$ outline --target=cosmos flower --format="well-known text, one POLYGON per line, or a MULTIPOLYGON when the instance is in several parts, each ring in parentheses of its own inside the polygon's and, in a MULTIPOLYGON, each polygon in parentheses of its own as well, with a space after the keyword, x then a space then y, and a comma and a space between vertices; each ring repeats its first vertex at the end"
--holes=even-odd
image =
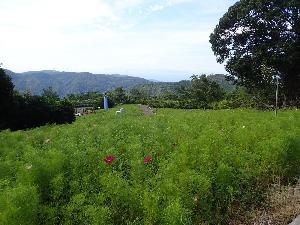
POLYGON ((197 203, 199 199, 197 195, 193 197, 194 204, 195 203, 197 203))
POLYGON ((151 156, 147 155, 149 156, 146 156, 144 160, 144 164, 146 164, 152 160, 151 156))
POLYGON ((115 161, 115 156, 114 155, 111 155, 107 156, 104 160, 104 161, 106 164, 110 164, 114 159, 115 161))
POLYGON ((32 165, 30 164, 31 165, 27 165, 26 168, 27 170, 31 170, 32 169, 32 165))

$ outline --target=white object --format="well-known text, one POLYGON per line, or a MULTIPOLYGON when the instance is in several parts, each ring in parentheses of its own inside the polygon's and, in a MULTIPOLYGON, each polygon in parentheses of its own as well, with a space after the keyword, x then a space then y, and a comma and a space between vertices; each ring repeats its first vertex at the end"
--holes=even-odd
POLYGON ((117 115, 118 114, 122 114, 126 111, 125 110, 124 108, 119 109, 121 110, 116 111, 115 115, 116 114, 117 115))
POLYGON ((26 168, 27 170, 31 170, 32 169, 32 165, 30 164, 31 165, 27 165, 26 168))

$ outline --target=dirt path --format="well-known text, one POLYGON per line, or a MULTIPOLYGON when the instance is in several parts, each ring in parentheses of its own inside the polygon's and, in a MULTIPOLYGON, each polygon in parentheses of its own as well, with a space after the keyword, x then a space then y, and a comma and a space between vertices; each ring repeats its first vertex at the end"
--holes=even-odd
POLYGON ((286 224, 295 225, 300 225, 300 217, 296 218, 300 213, 300 179, 297 184, 293 186, 279 186, 272 188, 269 194, 268 203, 269 207, 263 209, 257 210, 252 211, 250 218, 245 218, 240 221, 232 221, 229 225, 288 225, 286 224), (295 221, 292 223, 290 222, 295 221))
POLYGON ((154 114, 153 109, 146 105, 141 105, 140 103, 139 107, 141 110, 145 115, 153 115, 154 114))

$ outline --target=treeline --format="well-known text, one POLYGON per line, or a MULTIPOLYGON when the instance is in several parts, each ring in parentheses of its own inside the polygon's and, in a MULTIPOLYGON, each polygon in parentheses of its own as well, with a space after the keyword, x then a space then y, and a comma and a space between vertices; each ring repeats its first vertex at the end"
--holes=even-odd
MULTIPOLYGON (((165 93, 166 92, 176 92, 177 89, 182 86, 188 85, 191 81, 189 80, 182 80, 178 82, 154 82, 136 85, 132 88, 138 89, 150 96, 157 96, 165 93)), ((233 82, 226 79, 226 75, 222 74, 210 74, 206 77, 210 80, 217 82, 226 92, 230 92, 234 90, 236 86, 233 83, 233 82)))
MULTIPOLYGON (((69 102, 75 107, 92 107, 95 109, 101 108, 102 110, 104 107, 104 103, 103 101, 104 95, 103 93, 95 92, 86 92, 88 93, 75 94, 71 94, 67 95, 65 99, 69 102)), ((110 99, 108 103, 109 108, 111 108, 115 106, 115 103, 109 91, 108 93, 109 99, 110 99)))
MULTIPOLYGON (((172 108, 195 109, 230 109, 243 107, 244 108, 271 109, 275 108, 275 94, 276 86, 273 87, 273 90, 257 93, 253 93, 245 88, 243 87, 237 86, 226 88, 218 82, 205 75, 193 75, 189 81, 184 81, 175 83, 173 88, 169 82, 166 89, 162 84, 156 84, 137 86, 128 90, 121 87, 107 93, 109 100, 110 106, 114 106, 116 104, 147 104, 156 108, 172 108), (152 86, 155 90, 151 91, 152 86)), ((84 94, 70 95, 66 98, 71 102, 78 106, 81 104, 89 106, 100 107, 102 108, 103 104, 103 95, 98 93, 86 93, 84 94)))
MULTIPOLYGON (((218 81, 210 79, 210 76, 202 75, 193 75, 190 82, 185 83, 177 88, 174 92, 165 92, 160 95, 151 97, 146 100, 146 103, 153 107, 160 108, 174 108, 195 109, 199 108, 206 109, 223 109, 246 108, 252 108, 264 110, 273 110, 276 106, 276 82, 275 80, 269 85, 263 89, 258 90, 245 87, 235 82, 237 85, 227 88, 218 81)), ((284 93, 280 92, 280 88, 279 86, 278 101, 278 107, 282 108, 299 107, 300 103, 296 101, 288 103, 284 97, 284 93)))
MULTIPOLYGON (((193 75, 190 80, 165 84, 161 83, 156 83, 136 86, 130 89, 119 87, 106 93, 109 99, 109 107, 111 108, 118 104, 146 104, 156 108, 171 108, 194 109, 230 109, 242 107, 244 108, 273 109, 275 106, 275 96, 276 84, 263 91, 255 92, 240 86, 234 86, 226 82, 224 76, 217 76, 213 77, 204 75, 193 75)), ((14 90, 14 86, 11 81, 10 77, 6 75, 4 70, 0 68, 0 130, 5 129, 17 130, 40 126, 50 123, 62 124, 63 123, 70 123, 75 120, 74 111, 74 107, 94 107, 94 109, 103 109, 103 100, 104 94, 97 92, 90 92, 78 94, 69 94, 65 98, 61 99, 57 93, 50 87, 43 90, 40 96, 33 95, 29 93, 21 94, 14 90)), ((280 101, 279 106, 285 106, 283 101, 280 101)))
POLYGON ((209 78, 209 76, 203 75, 193 75, 190 82, 180 86, 173 92, 166 92, 158 96, 154 96, 148 99, 146 102, 149 105, 156 108, 171 108, 194 109, 229 109, 242 107, 247 108, 263 108, 265 107, 262 103, 259 98, 254 98, 246 89, 241 87, 237 87, 230 89, 225 90, 219 83, 209 78))
POLYGON ((72 104, 65 99, 60 99, 56 93, 50 88, 44 90, 41 96, 36 96, 29 93, 21 94, 14 90, 14 86, 12 82, 10 77, 6 75, 4 70, 0 67, 0 130, 7 129, 15 130, 31 128, 54 123, 59 124, 68 123, 72 123, 75 119, 74 112, 74 108, 72 104))
MULTIPOLYGON (((256 92, 254 93, 243 87, 237 86, 226 88, 219 82, 206 75, 193 75, 190 80, 173 83, 174 87, 170 82, 165 87, 162 83, 147 85, 139 85, 127 90, 123 87, 119 87, 111 91, 105 92, 109 99, 109 108, 113 107, 117 104, 146 104, 156 108, 171 108, 194 109, 229 109, 240 108, 273 109, 275 108, 275 94, 276 86, 263 92, 256 92)), ((74 94, 67 95, 65 99, 75 107, 94 107, 94 109, 103 108, 103 100, 104 94, 97 92, 86 92, 88 93, 74 94)), ((279 105, 283 107, 285 102, 280 101, 279 105)))

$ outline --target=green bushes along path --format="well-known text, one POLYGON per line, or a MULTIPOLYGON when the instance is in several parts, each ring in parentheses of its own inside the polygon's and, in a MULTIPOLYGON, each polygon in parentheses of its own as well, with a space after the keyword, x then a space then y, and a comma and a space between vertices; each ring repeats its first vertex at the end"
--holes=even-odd
POLYGON ((158 109, 156 116, 143 116, 137 106, 125 106, 126 114, 116 116, 114 109, 107 112, 100 111, 93 115, 78 118, 73 124, 63 125, 50 125, 26 131, 1 131, 0 136, 0 225, 63 224, 218 224, 227 224, 228 218, 264 201, 265 192, 269 185, 280 180, 284 182, 291 181, 299 174, 300 156, 300 111, 282 111, 277 118, 273 113, 250 110, 223 110, 219 111, 158 109))

